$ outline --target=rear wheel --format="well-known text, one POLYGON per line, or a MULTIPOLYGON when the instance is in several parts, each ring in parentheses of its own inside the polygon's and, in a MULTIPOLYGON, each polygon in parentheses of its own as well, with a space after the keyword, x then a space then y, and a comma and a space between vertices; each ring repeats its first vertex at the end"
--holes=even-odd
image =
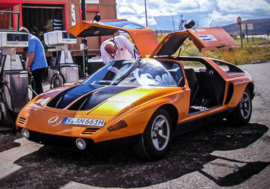
POLYGON ((234 125, 240 126, 247 125, 249 122, 251 117, 252 111, 252 103, 250 91, 247 89, 246 89, 243 94, 241 99, 238 105, 229 117, 227 118, 230 123, 234 125))
POLYGON ((139 141, 134 147, 134 151, 137 156, 144 159, 152 160, 156 160, 162 158, 166 152, 170 144, 171 140, 171 138, 172 126, 170 117, 168 113, 165 109, 158 109, 152 116, 144 132, 139 141))

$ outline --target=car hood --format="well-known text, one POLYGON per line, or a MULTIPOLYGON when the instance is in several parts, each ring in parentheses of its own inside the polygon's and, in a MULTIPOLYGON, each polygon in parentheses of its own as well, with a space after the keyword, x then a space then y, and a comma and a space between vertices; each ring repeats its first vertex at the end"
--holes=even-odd
POLYGON ((174 93, 179 88, 166 88, 166 90, 163 88, 144 88, 111 86, 89 85, 85 84, 81 84, 68 88, 63 87, 57 89, 59 90, 42 94, 40 97, 33 100, 26 106, 53 112, 66 111, 66 113, 70 113, 75 111, 77 115, 80 114, 86 115, 91 113, 91 115, 97 115, 116 116, 124 112, 129 109, 142 104, 148 101, 174 93))
POLYGON ((176 53, 176 52, 182 45, 186 39, 190 39, 198 49, 198 50, 203 51, 215 50, 222 49, 227 49, 233 45, 237 45, 237 43, 223 28, 219 27, 213 27, 211 28, 201 28, 189 29, 185 31, 178 32, 172 33, 168 35, 161 41, 157 47, 153 52, 150 57, 159 56, 171 56, 176 53))

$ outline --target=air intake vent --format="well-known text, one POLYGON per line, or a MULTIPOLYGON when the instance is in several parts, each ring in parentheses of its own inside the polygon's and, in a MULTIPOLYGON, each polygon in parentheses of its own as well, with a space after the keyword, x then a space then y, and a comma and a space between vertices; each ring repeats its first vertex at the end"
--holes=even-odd
POLYGON ((25 125, 26 119, 26 118, 20 117, 18 123, 23 125, 24 123, 25 125))
POLYGON ((87 93, 91 93, 90 92, 102 87, 102 86, 83 85, 78 85, 78 86, 73 87, 59 94, 48 103, 47 106, 50 107, 54 108, 63 109, 66 107, 75 100, 79 98, 87 93))
POLYGON ((99 104, 112 97, 113 96, 118 94, 122 92, 130 89, 134 87, 116 87, 112 86, 114 87, 106 87, 102 89, 96 91, 85 96, 73 104, 69 109, 70 110, 90 110, 95 107, 99 104))
POLYGON ((98 130, 101 128, 87 128, 82 134, 88 135, 92 135, 93 134, 98 130))

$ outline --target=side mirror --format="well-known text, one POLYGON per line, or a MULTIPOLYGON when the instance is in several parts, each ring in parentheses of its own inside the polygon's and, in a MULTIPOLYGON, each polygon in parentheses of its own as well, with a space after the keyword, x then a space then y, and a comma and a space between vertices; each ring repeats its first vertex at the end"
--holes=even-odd
POLYGON ((196 23, 192 20, 190 20, 186 22, 184 26, 185 26, 186 29, 188 29, 192 28, 195 24, 196 23))

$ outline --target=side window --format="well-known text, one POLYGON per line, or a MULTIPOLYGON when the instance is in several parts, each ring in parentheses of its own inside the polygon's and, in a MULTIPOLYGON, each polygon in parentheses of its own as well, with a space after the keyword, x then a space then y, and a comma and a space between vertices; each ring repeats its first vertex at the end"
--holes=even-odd
POLYGON ((202 63, 198 61, 185 61, 181 60, 182 64, 184 65, 184 69, 186 69, 193 68, 195 72, 206 72, 207 70, 206 71, 206 66, 202 63))
MULTIPOLYGON (((193 80, 199 83, 202 83, 203 81, 202 79, 208 70, 207 70, 206 66, 202 63, 198 61, 186 61, 181 60, 182 64, 184 65, 184 69, 187 70, 192 70, 193 73, 194 71, 193 77, 188 77, 188 76, 187 74, 187 79, 189 80, 193 80)), ((187 81, 190 82, 192 81, 187 81)))
POLYGON ((230 71, 229 67, 227 67, 229 66, 221 62, 215 61, 215 62, 221 69, 227 73, 230 71))
POLYGON ((243 73, 243 71, 234 65, 227 63, 218 61, 214 61, 220 68, 228 74, 243 73))
POLYGON ((185 84, 184 83, 183 74, 179 63, 173 63, 172 67, 169 71, 177 84, 180 87, 184 87, 185 84))

